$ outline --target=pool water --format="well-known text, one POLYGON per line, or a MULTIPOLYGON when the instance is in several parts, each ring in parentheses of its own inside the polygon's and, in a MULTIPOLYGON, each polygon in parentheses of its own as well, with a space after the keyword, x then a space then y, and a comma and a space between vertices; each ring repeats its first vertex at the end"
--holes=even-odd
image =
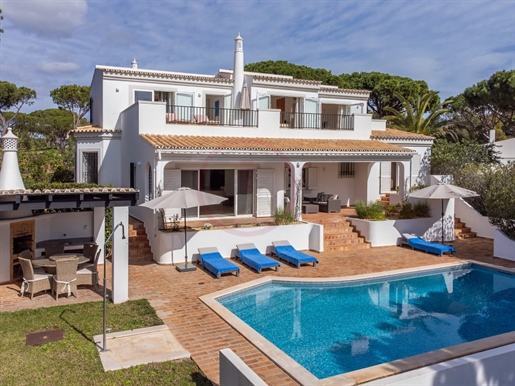
POLYGON ((259 333, 320 379, 355 370, 515 330, 515 276, 506 273, 476 265, 466 265, 451 269, 442 269, 425 272, 346 282, 319 283, 275 281, 218 298, 219 302, 259 333))

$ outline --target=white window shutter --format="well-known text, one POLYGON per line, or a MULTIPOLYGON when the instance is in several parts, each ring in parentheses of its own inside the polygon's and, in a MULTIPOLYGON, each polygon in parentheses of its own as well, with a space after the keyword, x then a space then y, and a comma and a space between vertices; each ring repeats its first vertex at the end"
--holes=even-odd
POLYGON ((413 155, 412 160, 411 172, 412 180, 412 185, 415 185, 419 183, 420 179, 419 175, 420 173, 420 168, 421 158, 420 154, 417 153, 413 155))
POLYGON ((307 172, 307 180, 308 178, 307 185, 307 189, 318 189, 318 168, 308 168, 307 172))
POLYGON ((380 165, 380 193, 389 193, 391 190, 391 162, 381 162, 380 165))
MULTIPOLYGON (((164 181, 163 182, 163 190, 162 195, 166 194, 173 190, 175 190, 181 187, 181 169, 164 169, 163 176, 164 181)), ((165 222, 171 222, 171 220, 175 214, 181 215, 181 209, 177 208, 168 208, 164 210, 165 222)))
POLYGON ((273 208, 275 192, 275 169, 258 169, 256 172, 256 217, 271 217, 273 214, 273 208))

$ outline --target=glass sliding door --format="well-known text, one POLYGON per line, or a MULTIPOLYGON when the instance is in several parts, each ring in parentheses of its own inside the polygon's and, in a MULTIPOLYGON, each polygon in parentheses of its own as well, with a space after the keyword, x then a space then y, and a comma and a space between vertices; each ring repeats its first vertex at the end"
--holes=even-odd
POLYGON ((237 215, 252 215, 253 211, 253 170, 237 170, 237 215))
MULTIPOLYGON (((181 170, 181 187, 188 187, 192 189, 198 190, 198 170, 181 170)), ((198 218, 198 207, 194 207, 186 209, 185 213, 187 218, 198 218)))

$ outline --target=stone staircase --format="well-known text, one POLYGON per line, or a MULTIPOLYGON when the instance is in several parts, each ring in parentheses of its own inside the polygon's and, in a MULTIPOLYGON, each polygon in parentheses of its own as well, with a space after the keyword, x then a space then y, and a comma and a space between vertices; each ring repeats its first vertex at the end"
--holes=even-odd
POLYGON ((153 255, 149 244, 148 239, 144 225, 142 222, 132 217, 129 217, 129 263, 133 263, 145 261, 153 261, 153 255))
POLYGON ((476 238, 477 236, 476 232, 472 232, 470 227, 467 227, 465 223, 460 220, 460 218, 455 217, 454 222, 454 234, 456 239, 459 239, 464 240, 462 239, 476 238))
POLYGON ((383 207, 388 207, 386 206, 390 205, 390 193, 386 193, 382 195, 381 195, 379 199, 376 201, 383 205, 383 207))
POLYGON ((360 236, 358 232, 355 231, 350 222, 349 222, 340 214, 331 215, 328 214, 311 219, 308 221, 320 224, 324 226, 324 252, 333 251, 341 251, 361 249, 366 249, 370 248, 370 244, 365 242, 364 238, 360 236))

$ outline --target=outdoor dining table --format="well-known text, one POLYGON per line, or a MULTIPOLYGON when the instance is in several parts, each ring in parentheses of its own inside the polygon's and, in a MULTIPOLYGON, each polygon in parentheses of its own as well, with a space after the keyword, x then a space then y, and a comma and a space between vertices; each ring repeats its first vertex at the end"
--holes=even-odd
POLYGON ((32 265, 35 267, 39 267, 44 268, 47 273, 54 274, 56 273, 56 260, 66 259, 75 257, 79 257, 79 264, 87 263, 90 259, 81 254, 71 253, 64 253, 62 254, 53 255, 46 259, 36 259, 32 260, 32 265))

